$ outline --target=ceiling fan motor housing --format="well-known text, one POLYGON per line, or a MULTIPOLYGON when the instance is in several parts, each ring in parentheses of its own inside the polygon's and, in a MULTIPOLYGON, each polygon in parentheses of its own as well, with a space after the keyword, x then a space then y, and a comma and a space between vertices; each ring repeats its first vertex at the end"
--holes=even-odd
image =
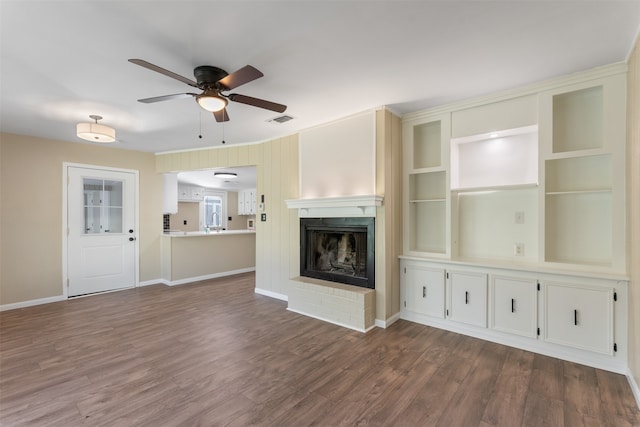
POLYGON ((229 74, 226 71, 214 66, 199 66, 194 69, 194 75, 196 79, 198 88, 203 89, 201 90, 214 89, 224 90, 226 89, 222 84, 218 83, 219 80, 227 76, 229 74))

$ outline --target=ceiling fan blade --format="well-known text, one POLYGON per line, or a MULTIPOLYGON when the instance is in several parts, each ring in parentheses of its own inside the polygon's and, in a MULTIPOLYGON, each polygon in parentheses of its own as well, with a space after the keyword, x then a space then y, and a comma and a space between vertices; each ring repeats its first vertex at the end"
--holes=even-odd
POLYGON ((223 109, 218 111, 214 111, 213 114, 217 122, 224 122, 229 121, 229 117, 226 108, 223 109))
POLYGON ((264 74, 255 68, 249 65, 248 65, 226 76, 218 81, 218 82, 226 88, 226 90, 230 90, 259 78, 263 76, 264 74))
POLYGON ((168 100, 179 99, 196 96, 196 94, 192 93, 181 93, 179 94, 174 94, 148 98, 140 99, 137 101, 144 103, 152 103, 164 101, 168 100))
POLYGON ((245 95, 237 94, 231 94, 227 97, 232 101, 237 102, 257 107, 282 113, 286 110, 287 106, 257 98, 251 97, 245 95))
POLYGON ((150 63, 144 60, 138 59, 129 59, 128 61, 135 64, 164 75, 180 81, 194 87, 197 87, 197 83, 192 80, 160 67, 150 63))

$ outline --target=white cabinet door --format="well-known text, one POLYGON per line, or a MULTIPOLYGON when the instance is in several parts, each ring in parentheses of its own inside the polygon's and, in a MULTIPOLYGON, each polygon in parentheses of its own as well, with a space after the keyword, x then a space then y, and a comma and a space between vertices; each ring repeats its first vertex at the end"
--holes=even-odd
POLYGON ((247 190, 242 190, 238 192, 238 215, 247 215, 248 213, 247 192, 247 190))
POLYGON ((190 201, 191 199, 191 188, 187 186, 178 185, 178 200, 181 201, 190 201))
MULTIPOLYGON (((248 206, 249 204, 248 210, 248 214, 253 215, 255 215, 256 211, 256 189, 252 189, 247 191, 248 199, 248 206)), ((247 203, 247 200, 245 200, 245 203, 247 203)))
POLYGON ((487 307, 487 275, 480 273, 449 271, 450 307, 449 318, 454 321, 483 327, 487 327, 486 305, 487 307))
POLYGON ((163 196, 162 200, 163 212, 165 214, 176 214, 178 210, 178 194, 177 173, 164 173, 163 176, 163 196))
POLYGON ((204 199, 204 191, 202 188, 196 187, 192 187, 191 190, 191 199, 195 201, 203 201, 204 199))
POLYGON ((492 281, 492 314, 491 325, 493 329, 534 338, 537 336, 537 281, 533 279, 513 278, 509 277, 493 276, 492 281))
POLYGON ((445 271, 442 269, 434 269, 412 265, 406 265, 403 269, 403 278, 405 291, 403 297, 403 303, 407 310, 426 315, 443 318, 445 313, 445 271))
POLYGON ((613 355, 613 288, 595 288, 572 284, 553 282, 546 282, 544 286, 545 320, 544 337, 546 341, 610 355, 613 355))

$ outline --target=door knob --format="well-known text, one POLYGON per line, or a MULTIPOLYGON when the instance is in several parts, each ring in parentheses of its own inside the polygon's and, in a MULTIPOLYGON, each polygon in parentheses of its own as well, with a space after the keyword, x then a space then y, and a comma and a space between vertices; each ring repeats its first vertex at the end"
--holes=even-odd
POLYGON ((134 241, 137 239, 135 237, 131 237, 130 236, 129 241, 134 241))
POLYGON ((133 233, 135 231, 133 229, 129 229, 129 233, 133 233))

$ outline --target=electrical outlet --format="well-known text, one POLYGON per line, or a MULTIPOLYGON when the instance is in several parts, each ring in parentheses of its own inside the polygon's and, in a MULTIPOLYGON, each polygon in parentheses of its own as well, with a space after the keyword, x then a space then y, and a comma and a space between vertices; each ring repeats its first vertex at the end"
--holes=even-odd
POLYGON ((524 243, 515 243, 514 246, 514 255, 517 256, 524 256, 524 253, 525 247, 524 243))
POLYGON ((520 211, 516 211, 518 212, 515 212, 514 221, 515 219, 515 224, 524 224, 524 212, 520 211))

